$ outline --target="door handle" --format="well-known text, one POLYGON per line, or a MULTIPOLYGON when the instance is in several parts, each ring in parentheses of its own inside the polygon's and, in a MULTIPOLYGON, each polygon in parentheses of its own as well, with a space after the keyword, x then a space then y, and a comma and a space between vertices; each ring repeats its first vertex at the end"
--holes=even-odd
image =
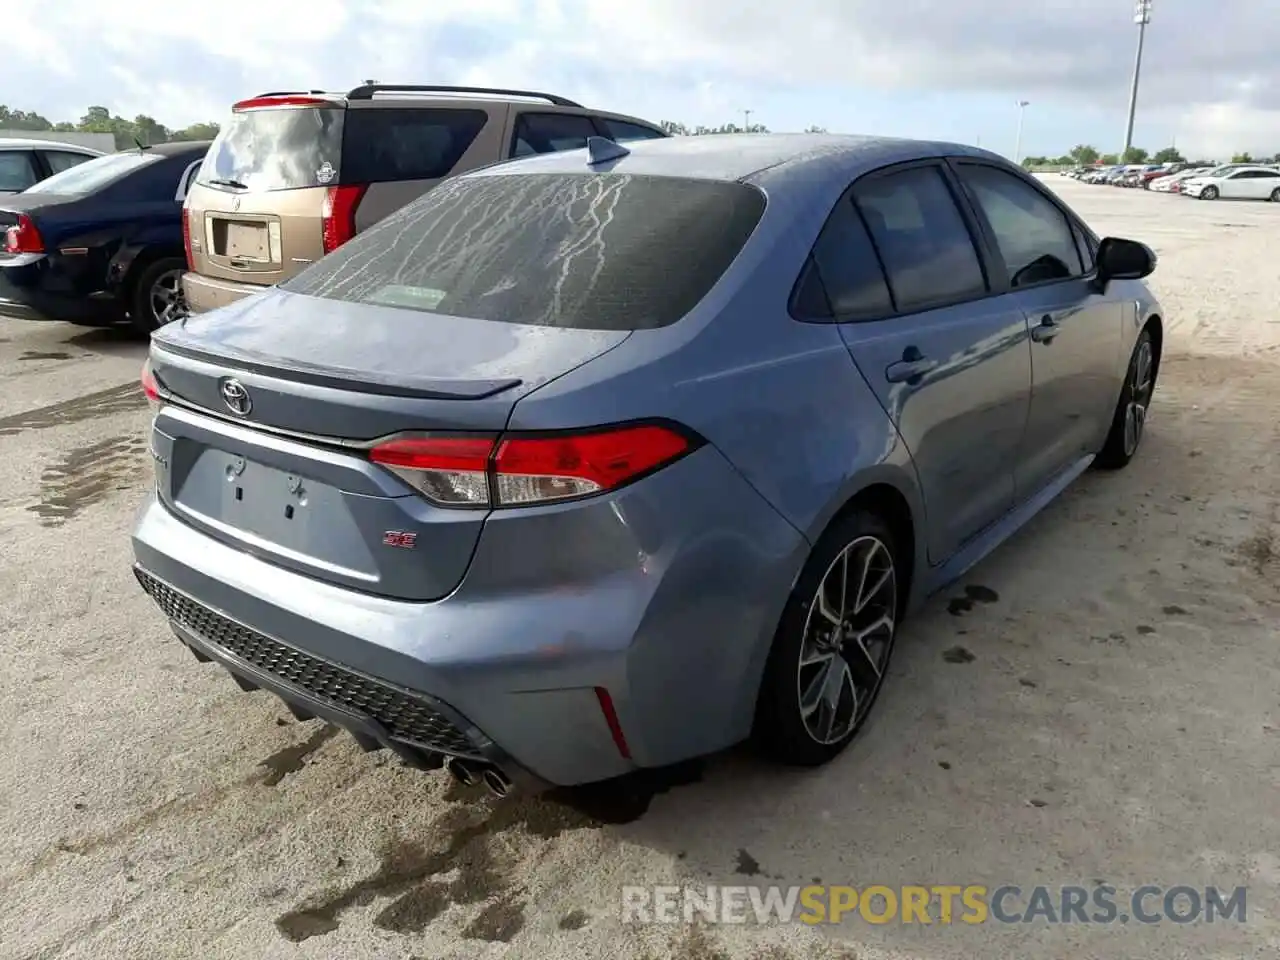
POLYGON ((1060 333, 1061 329, 1057 321, 1051 316, 1046 314, 1041 319, 1040 323, 1036 326, 1032 328, 1031 335, 1033 341, 1041 343, 1048 343, 1060 333))
POLYGON ((903 359, 888 366, 885 371, 885 377, 890 383, 914 382, 938 367, 938 362, 921 356, 918 351, 909 350, 904 355, 903 359))

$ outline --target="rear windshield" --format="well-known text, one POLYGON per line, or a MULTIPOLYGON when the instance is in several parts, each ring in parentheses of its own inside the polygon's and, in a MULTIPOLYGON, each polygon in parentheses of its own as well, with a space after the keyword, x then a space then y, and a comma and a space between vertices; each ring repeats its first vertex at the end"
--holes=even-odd
POLYGON ((214 141, 198 174, 197 183, 219 187, 266 191, 324 186, 338 181, 345 110, 335 107, 282 107, 251 109, 235 113, 214 141))
POLYGON ((137 151, 132 151, 125 153, 117 153, 91 159, 53 175, 28 188, 24 193, 31 194, 75 195, 91 193, 147 165, 157 162, 162 158, 154 154, 137 151))
POLYGON ((466 177, 447 181, 283 284, 282 289, 317 297, 504 322, 596 330, 629 330, 661 327, 679 320, 705 296, 743 247, 764 212, 765 198, 760 191, 742 183, 613 174, 543 174, 466 177))

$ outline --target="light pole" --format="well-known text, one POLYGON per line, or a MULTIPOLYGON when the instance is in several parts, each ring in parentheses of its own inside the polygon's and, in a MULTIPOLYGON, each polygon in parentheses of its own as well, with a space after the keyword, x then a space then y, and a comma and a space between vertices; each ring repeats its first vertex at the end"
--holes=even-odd
POLYGON ((744 119, 744 123, 743 132, 750 132, 750 116, 753 111, 745 108, 743 111, 744 119))
POLYGON ((1023 129, 1023 122, 1025 109, 1031 102, 1024 100, 1017 101, 1018 113, 1017 131, 1016 138, 1014 156, 1014 164, 1021 164, 1021 148, 1023 129))
POLYGON ((1139 26, 1137 47, 1132 80, 1124 145, 1120 158, 1122 163, 1132 146, 1132 140, 1138 93, 1145 31, 1145 27, 1150 23, 1152 4, 1153 0, 1135 0, 1134 9, 1134 23, 1139 26))

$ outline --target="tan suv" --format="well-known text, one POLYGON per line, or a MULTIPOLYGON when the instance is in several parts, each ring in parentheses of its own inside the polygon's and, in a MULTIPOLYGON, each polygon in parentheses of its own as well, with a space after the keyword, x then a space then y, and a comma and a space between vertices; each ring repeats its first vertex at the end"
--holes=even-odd
POLYGON ((342 95, 317 91, 264 94, 234 105, 232 117, 212 145, 186 200, 183 215, 188 267, 183 282, 188 306, 194 313, 217 308, 286 279, 448 177, 503 159, 584 147, 589 136, 604 136, 619 142, 668 136, 659 126, 635 118, 587 109, 560 96, 518 90, 369 83, 342 95))

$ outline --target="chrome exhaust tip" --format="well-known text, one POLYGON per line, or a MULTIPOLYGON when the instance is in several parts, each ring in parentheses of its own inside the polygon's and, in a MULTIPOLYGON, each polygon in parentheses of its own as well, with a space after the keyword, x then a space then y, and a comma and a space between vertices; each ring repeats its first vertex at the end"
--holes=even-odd
POLYGON ((510 794, 513 786, 511 781, 503 772, 496 768, 491 767, 483 771, 482 778, 485 785, 495 797, 504 798, 510 794))
POLYGON ((473 786, 480 782, 481 774, 468 762, 451 756, 445 763, 446 768, 456 781, 465 786, 473 786))

